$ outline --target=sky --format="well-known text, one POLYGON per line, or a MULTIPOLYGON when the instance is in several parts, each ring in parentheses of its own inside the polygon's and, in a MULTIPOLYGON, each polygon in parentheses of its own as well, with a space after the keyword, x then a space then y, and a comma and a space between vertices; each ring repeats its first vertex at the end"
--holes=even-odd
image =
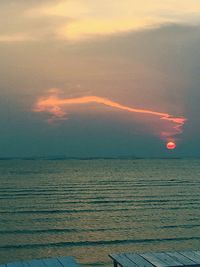
POLYGON ((121 0, 30 0, 0 1, 0 121, 1 125, 0 138, 0 157, 39 157, 56 156, 79 157, 118 157, 122 156, 153 157, 200 157, 200 104, 200 0, 153 0, 149 1, 121 0), (165 144, 170 141, 176 142, 176 149, 168 150, 165 144))

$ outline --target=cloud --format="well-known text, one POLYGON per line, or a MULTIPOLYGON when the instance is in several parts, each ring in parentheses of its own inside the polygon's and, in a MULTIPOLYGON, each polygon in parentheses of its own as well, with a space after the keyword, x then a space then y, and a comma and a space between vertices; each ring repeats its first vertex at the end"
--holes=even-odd
POLYGON ((160 133, 161 138, 168 140, 174 140, 175 136, 182 133, 182 128, 185 123, 187 119, 183 117, 177 117, 170 114, 143 108, 140 109, 127 106, 113 101, 107 98, 100 97, 96 96, 86 96, 75 98, 62 98, 57 95, 56 88, 52 91, 51 89, 49 97, 43 98, 38 98, 38 99, 33 108, 33 112, 46 112, 50 113, 53 117, 49 121, 51 122, 56 119, 65 119, 66 114, 65 109, 69 108, 72 105, 79 105, 91 103, 99 104, 111 107, 112 108, 133 113, 138 113, 146 115, 155 116, 167 122, 171 123, 170 128, 168 125, 168 130, 160 133))
POLYGON ((155 27, 159 21, 153 18, 148 18, 144 19, 140 18, 136 19, 125 19, 127 18, 119 19, 98 19, 92 18, 94 19, 85 19, 71 22, 71 23, 62 27, 58 30, 58 37, 61 39, 71 40, 75 41, 82 40, 89 38, 114 34, 119 33, 127 32, 129 31, 143 29, 148 27, 153 26, 155 27))
MULTIPOLYGON (((33 1, 11 1, 9 0, 5 2, 0 2, 0 42, 7 43, 38 41, 51 39, 51 40, 55 38, 55 33, 57 29, 61 25, 65 22, 66 24, 66 17, 64 22, 61 17, 49 17, 41 18, 43 17, 34 18, 31 16, 27 15, 28 10, 34 8, 37 2, 33 1)), ((49 0, 42 0, 41 2, 44 4, 49 4, 53 2, 49 0)))
POLYGON ((17 34, 4 35, 0 35, 0 42, 10 43, 11 42, 19 42, 30 41, 34 41, 35 39, 33 37, 26 34, 16 33, 17 34))
POLYGON ((31 9, 27 10, 26 15, 34 17, 47 16, 47 17, 52 16, 61 17, 76 18, 84 16, 87 16, 90 11, 89 7, 85 1, 70 0, 68 1, 58 1, 51 3, 46 4, 44 3, 31 9))
POLYGON ((200 6, 199 1, 195 0, 187 1, 189 0, 169 0, 165 1, 155 0, 150 1, 142 0, 138 1, 128 0, 109 0, 111 1, 103 0, 99 1, 95 0, 61 0, 55 1, 51 0, 33 1, 11 1, 9 0, 0 2, 0 42, 29 41, 51 40, 82 41, 89 38, 94 39, 100 36, 119 34, 126 32, 135 31, 148 28, 157 27, 164 24, 171 23, 181 23, 192 24, 200 22, 199 16, 200 10, 200 6))
POLYGON ((177 1, 168 0, 164 2, 159 0, 153 0, 149 2, 145 0, 137 1, 127 0, 125 1, 121 0, 117 1, 113 0, 109 1, 105 0, 98 1, 84 0, 62 0, 52 4, 40 5, 37 7, 29 10, 27 14, 37 18, 41 16, 45 17, 64 17, 71 20, 56 29, 57 38, 68 40, 81 40, 94 37, 94 38, 100 35, 105 35, 137 30, 151 27, 155 27, 167 23, 192 23, 200 21, 199 17, 200 7, 199 3, 195 0, 188 2, 187 0, 177 1))
MULTIPOLYGON (((1 103, 0 119, 4 133, 0 141, 3 156, 11 149, 14 156, 17 153, 41 153, 45 152, 50 154, 69 153, 74 149, 74 155, 83 155, 92 146, 92 155, 98 154, 98 146, 102 151, 102 155, 108 155, 114 147, 115 155, 119 154, 120 149, 126 153, 144 155, 149 150, 148 156, 152 156, 157 146, 157 156, 162 156, 161 142, 154 134, 170 132, 175 124, 154 116, 124 111, 96 103, 87 103, 83 105, 66 105, 60 106, 64 113, 62 119, 68 117, 68 121, 61 123, 56 128, 43 122, 45 118, 52 118, 52 114, 29 112, 35 100, 41 96, 45 96, 45 88, 57 87, 63 89, 63 93, 58 94, 58 98, 77 98, 81 96, 96 96, 109 99, 125 106, 165 112, 176 116, 183 116, 189 118, 183 128, 183 132, 179 137, 180 144, 175 152, 177 156, 200 155, 200 122, 199 118, 200 110, 199 102, 200 96, 200 82, 199 67, 200 55, 199 51, 200 43, 200 31, 199 27, 184 25, 166 25, 160 28, 123 34, 114 35, 89 42, 79 42, 75 43, 57 41, 35 42, 27 44, 23 42, 16 45, 0 44, 0 65, 1 83, 0 87, 1 103), (56 146, 51 147, 53 139, 56 146), (16 143, 19 147, 12 150, 16 143), (12 128, 18 129, 13 134, 12 128), (20 138, 16 138, 17 131, 20 138), (19 120, 24 117, 23 123, 19 120)), ((37 30, 40 24, 38 20, 37 30)), ((50 93, 46 98, 54 93, 50 93)))

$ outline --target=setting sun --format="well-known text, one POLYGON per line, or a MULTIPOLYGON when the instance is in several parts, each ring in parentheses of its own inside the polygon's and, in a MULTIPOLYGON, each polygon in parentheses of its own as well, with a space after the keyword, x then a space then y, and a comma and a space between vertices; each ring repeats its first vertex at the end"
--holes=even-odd
POLYGON ((172 150, 176 148, 176 146, 175 142, 171 141, 167 143, 166 146, 168 150, 172 150))

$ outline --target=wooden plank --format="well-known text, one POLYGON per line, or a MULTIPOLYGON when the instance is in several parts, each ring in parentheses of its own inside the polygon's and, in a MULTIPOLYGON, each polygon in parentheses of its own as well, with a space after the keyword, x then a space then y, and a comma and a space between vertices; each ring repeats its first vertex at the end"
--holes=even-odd
POLYGON ((167 252, 168 256, 169 255, 180 262, 184 265, 192 265, 196 263, 178 252, 167 252))
POLYGON ((183 266, 183 264, 179 261, 170 256, 163 252, 156 252, 158 253, 153 253, 154 255, 168 266, 183 266))
POLYGON ((125 253, 126 257, 133 261, 134 263, 140 267, 154 267, 154 265, 152 264, 141 256, 141 255, 134 253, 125 253))
POLYGON ((49 258, 41 260, 43 261, 46 267, 63 267, 63 265, 55 258, 49 258))
POLYGON ((32 261, 27 261, 28 265, 31 267, 46 267, 46 265, 41 261, 43 260, 30 260, 32 261))
POLYGON ((61 263, 63 267, 80 267, 80 265, 78 265, 74 258, 69 256, 70 257, 58 257, 57 260, 61 263))
POLYGON ((133 261, 128 258, 127 258, 125 254, 110 254, 109 256, 121 266, 124 267, 138 267, 138 265, 136 265, 133 261))
POLYGON ((158 267, 168 267, 168 265, 164 262, 154 255, 154 253, 143 253, 145 254, 140 254, 140 255, 152 264, 158 267))
POLYGON ((21 262, 15 262, 13 263, 7 263, 6 266, 9 267, 23 267, 23 263, 21 262))
POLYGON ((195 264, 200 264, 200 255, 197 255, 199 254, 192 252, 194 251, 181 251, 180 253, 186 257, 187 257, 191 260, 195 262, 195 264))

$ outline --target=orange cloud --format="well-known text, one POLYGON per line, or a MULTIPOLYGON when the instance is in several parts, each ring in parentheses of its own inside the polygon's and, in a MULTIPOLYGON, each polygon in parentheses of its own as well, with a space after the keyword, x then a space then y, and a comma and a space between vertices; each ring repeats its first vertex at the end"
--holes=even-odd
POLYGON ((65 109, 71 105, 80 104, 80 105, 90 103, 95 103, 100 104, 124 111, 135 113, 139 113, 147 115, 155 116, 162 120, 166 121, 172 124, 171 129, 161 132, 160 137, 166 140, 173 140, 176 135, 182 133, 182 129, 187 119, 184 117, 177 117, 170 114, 147 109, 140 109, 127 106, 113 101, 106 98, 95 96, 86 96, 75 98, 62 98, 56 95, 56 91, 52 91, 50 96, 39 98, 36 102, 33 108, 33 112, 46 112, 51 114, 52 116, 49 122, 51 122, 56 119, 66 119, 66 111, 65 109))

